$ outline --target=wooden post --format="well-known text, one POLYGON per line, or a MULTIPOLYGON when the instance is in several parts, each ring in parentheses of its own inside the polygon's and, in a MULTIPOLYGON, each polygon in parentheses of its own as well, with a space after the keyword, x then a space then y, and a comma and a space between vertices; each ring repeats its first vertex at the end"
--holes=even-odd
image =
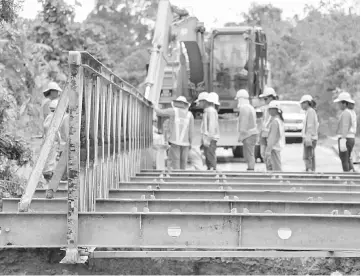
POLYGON ((69 56, 70 81, 69 100, 69 111, 70 118, 69 131, 68 158, 69 156, 68 165, 68 199, 67 206, 68 204, 67 223, 67 244, 66 255, 60 263, 69 263, 73 264, 81 262, 78 250, 78 219, 79 197, 79 191, 80 181, 79 177, 80 167, 80 135, 82 103, 83 83, 83 69, 81 66, 81 56, 80 52, 74 51, 70 51, 69 56))

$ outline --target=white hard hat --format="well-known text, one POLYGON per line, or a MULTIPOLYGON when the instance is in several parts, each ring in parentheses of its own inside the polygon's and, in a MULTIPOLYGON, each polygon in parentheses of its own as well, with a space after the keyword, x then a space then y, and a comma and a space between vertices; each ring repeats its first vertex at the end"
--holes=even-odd
POLYGON ((215 92, 210 92, 206 100, 211 103, 213 103, 217 105, 220 105, 219 101, 219 97, 217 93, 215 92))
POLYGON ((209 94, 208 92, 201 92, 198 96, 197 100, 194 102, 197 103, 202 100, 207 100, 207 98, 209 94))
POLYGON ((173 101, 178 102, 182 102, 188 105, 190 105, 190 104, 186 99, 184 96, 179 96, 178 98, 173 101))
POLYGON ((338 95, 338 97, 335 101, 334 99, 335 104, 337 102, 345 101, 353 104, 356 102, 353 100, 352 101, 351 95, 347 92, 342 92, 338 95))
POLYGON ((60 92, 62 92, 62 90, 59 85, 55 82, 49 82, 49 83, 46 88, 43 92, 44 93, 48 92, 50 90, 56 90, 60 92))
POLYGON ((270 102, 268 106, 268 109, 272 109, 272 108, 276 109, 281 110, 281 106, 280 101, 274 100, 270 102))
POLYGON ((59 101, 58 99, 54 99, 56 100, 52 100, 49 105, 49 109, 56 109, 57 106, 59 101))
POLYGON ((235 99, 236 100, 240 98, 242 98, 249 99, 249 95, 248 91, 244 89, 240 89, 237 93, 235 99))
POLYGON ((258 97, 262 98, 270 96, 274 96, 276 97, 277 95, 275 91, 272 87, 265 87, 263 93, 264 94, 262 94, 258 97))
POLYGON ((300 101, 300 103, 307 102, 307 101, 311 102, 313 99, 314 98, 310 95, 303 95, 300 101))

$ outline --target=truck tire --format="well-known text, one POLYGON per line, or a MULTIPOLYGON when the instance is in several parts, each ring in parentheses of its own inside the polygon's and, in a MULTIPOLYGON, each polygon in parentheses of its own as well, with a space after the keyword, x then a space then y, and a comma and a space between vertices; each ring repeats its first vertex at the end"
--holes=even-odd
POLYGON ((243 155, 243 147, 241 146, 235 146, 237 147, 233 147, 233 150, 232 148, 234 158, 241 158, 245 157, 243 155))

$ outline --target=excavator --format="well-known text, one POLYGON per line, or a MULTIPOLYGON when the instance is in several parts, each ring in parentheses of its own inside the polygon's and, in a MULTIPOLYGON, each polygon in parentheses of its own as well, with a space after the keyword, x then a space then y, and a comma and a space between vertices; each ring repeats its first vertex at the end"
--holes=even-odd
MULTIPOLYGON (((260 104, 258 98, 266 85, 270 85, 270 67, 267 61, 267 41, 266 36, 261 27, 249 26, 225 27, 213 29, 207 37, 204 23, 185 12, 178 13, 177 18, 173 18, 174 11, 168 0, 161 0, 159 4, 151 57, 152 68, 148 67, 148 74, 145 84, 145 96, 161 108, 169 108, 173 100, 179 96, 185 96, 189 102, 194 102, 197 98, 199 93, 205 91, 218 93, 221 105, 219 111, 219 121, 221 137, 217 146, 232 149, 234 157, 243 157, 242 146, 238 141, 237 125, 238 117, 237 103, 234 99, 239 89, 247 89, 250 95, 252 104, 257 108, 260 104), (206 51, 206 42, 208 46, 206 51)), ((200 143, 200 127, 202 115, 202 110, 198 109, 196 105, 192 104, 189 110, 194 114, 196 135, 194 139, 196 145, 200 143)), ((162 129, 163 120, 158 117, 158 129, 162 129)), ((261 159, 259 146, 256 146, 256 157, 261 159)), ((262 115, 259 111, 257 115, 259 121, 262 115)))

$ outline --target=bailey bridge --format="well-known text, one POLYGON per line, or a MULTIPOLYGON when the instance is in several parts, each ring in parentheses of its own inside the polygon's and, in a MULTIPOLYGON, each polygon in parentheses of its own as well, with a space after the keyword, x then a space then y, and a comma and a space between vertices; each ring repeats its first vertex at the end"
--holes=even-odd
POLYGON ((359 256, 360 234, 360 186, 359 173, 256 173, 246 172, 156 171, 152 169, 152 127, 153 111, 149 101, 133 87, 126 83, 86 52, 69 52, 70 81, 61 98, 53 121, 22 199, 10 198, 3 200, 3 211, 0 215, 0 248, 63 248, 67 252, 63 262, 70 263, 84 262, 86 258, 149 257, 291 257, 359 256), (68 166, 68 181, 60 184, 53 200, 45 199, 45 190, 36 188, 50 148, 68 105, 69 106, 70 126, 68 153, 62 155, 51 185, 60 181, 62 168, 68 166))

